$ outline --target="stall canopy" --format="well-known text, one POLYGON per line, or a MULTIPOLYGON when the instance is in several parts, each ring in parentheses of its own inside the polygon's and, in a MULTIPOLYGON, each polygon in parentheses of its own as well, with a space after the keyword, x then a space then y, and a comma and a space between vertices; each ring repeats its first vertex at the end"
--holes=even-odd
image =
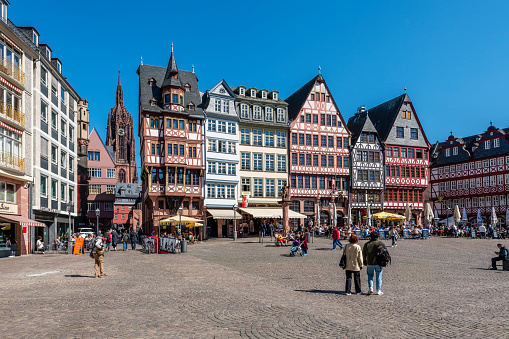
POLYGON ((173 216, 162 220, 160 221, 160 225, 169 225, 173 223, 189 224, 192 223, 203 222, 203 220, 185 216, 180 216, 176 215, 178 216, 173 216))
MULTIPOLYGON (((277 208, 238 208, 243 212, 249 214, 254 218, 282 218, 283 215, 283 211, 281 207, 277 208)), ((291 218, 306 218, 307 216, 291 210, 289 210, 288 217, 291 218)))
POLYGON ((0 221, 19 223, 20 226, 32 226, 41 227, 45 227, 47 226, 43 223, 29 219, 25 217, 17 215, 4 214, 0 214, 0 221))
POLYGON ((235 211, 234 213, 232 209, 210 209, 206 211, 214 218, 212 219, 234 219, 234 215, 235 215, 235 219, 242 219, 242 215, 235 211))

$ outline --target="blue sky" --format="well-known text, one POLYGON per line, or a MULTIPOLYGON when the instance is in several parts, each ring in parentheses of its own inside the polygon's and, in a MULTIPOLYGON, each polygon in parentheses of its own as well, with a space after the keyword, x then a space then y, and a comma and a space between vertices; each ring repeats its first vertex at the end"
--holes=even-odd
POLYGON ((507 108, 509 104, 509 46, 508 1, 323 1, 319 2, 289 1, 215 1, 151 1, 90 1, 86 7, 83 2, 54 0, 50 7, 34 0, 12 1, 8 17, 18 26, 35 26, 41 35, 40 42, 49 44, 55 57, 63 61, 63 72, 81 96, 90 102, 91 125, 105 138, 107 113, 114 105, 118 70, 121 70, 126 107, 137 122, 138 108, 138 79, 136 72, 142 55, 145 64, 167 66, 173 41, 177 64, 180 69, 190 70, 194 63, 201 91, 205 91, 224 78, 232 86, 242 85, 279 90, 282 98, 286 98, 318 73, 318 64, 345 121, 361 106, 371 107, 402 94, 406 86, 430 143, 446 140, 451 130, 458 137, 479 133, 486 130, 491 119, 497 128, 509 127, 507 108))

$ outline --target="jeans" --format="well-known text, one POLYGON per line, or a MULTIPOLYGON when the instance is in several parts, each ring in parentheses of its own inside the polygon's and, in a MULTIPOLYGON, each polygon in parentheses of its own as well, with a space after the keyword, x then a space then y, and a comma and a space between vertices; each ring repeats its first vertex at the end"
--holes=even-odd
POLYGON ((379 291, 381 290, 382 282, 382 273, 383 269, 381 266, 377 265, 369 265, 367 266, 368 284, 369 290, 372 291, 373 289, 373 279, 375 273, 376 275, 376 290, 379 291))
POLYGON ((346 270, 346 280, 345 293, 351 293, 352 278, 352 274, 353 275, 355 287, 355 293, 361 293, 361 292, 360 271, 352 271, 346 270))
POLYGON ((336 246, 339 246, 342 250, 343 246, 340 241, 340 239, 334 239, 333 242, 333 250, 337 249, 336 248, 336 246))
POLYGON ((11 254, 12 256, 16 256, 16 244, 11 244, 11 254))
POLYGON ((492 259, 492 267, 493 269, 497 269, 497 265, 496 262, 498 261, 502 261, 506 259, 502 257, 495 257, 493 258, 492 259))
POLYGON ((109 242, 106 242, 106 250, 109 251, 110 249, 111 242, 107 241, 109 242))
POLYGON ((136 241, 131 241, 131 245, 133 251, 134 250, 136 249, 136 241))
POLYGON ((486 239, 486 232, 480 232, 480 238, 482 239, 486 239))
POLYGON ((392 238, 392 246, 398 245, 397 244, 397 237, 395 236, 390 237, 392 238))
POLYGON ((307 254, 307 249, 301 248, 303 254, 307 254))
POLYGON ((124 242, 123 243, 123 250, 127 250, 128 248, 128 242, 126 241, 124 242))

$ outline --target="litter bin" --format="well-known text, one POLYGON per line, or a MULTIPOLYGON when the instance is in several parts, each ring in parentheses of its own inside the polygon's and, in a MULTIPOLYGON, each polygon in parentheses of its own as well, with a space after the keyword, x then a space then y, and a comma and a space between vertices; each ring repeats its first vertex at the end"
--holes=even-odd
POLYGON ((186 253, 187 251, 187 242, 184 238, 181 243, 181 253, 186 253))
POLYGON ((306 240, 309 244, 311 241, 310 236, 310 232, 305 232, 306 238, 306 240))

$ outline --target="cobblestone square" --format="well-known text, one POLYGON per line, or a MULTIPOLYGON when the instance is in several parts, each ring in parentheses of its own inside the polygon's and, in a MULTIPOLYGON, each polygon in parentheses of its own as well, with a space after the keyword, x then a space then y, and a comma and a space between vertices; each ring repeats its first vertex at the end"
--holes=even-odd
MULTIPOLYGON (((341 251, 331 251, 332 240, 316 237, 307 257, 289 257, 290 247, 275 247, 266 237, 264 244, 258 243, 258 238, 244 238, 234 242, 230 239, 214 239, 188 246, 188 253, 172 255, 149 255, 136 251, 107 252, 105 258, 106 278, 94 279, 93 262, 88 255, 74 256, 59 254, 35 255, 0 260, 2 278, 0 303, 1 313, 0 329, 2 338, 151 338, 375 338, 509 338, 507 296, 509 272, 486 270, 495 251, 497 240, 479 240, 434 238, 430 240, 401 240, 396 248, 390 248, 393 264, 383 271, 383 296, 344 295, 345 273, 338 267, 341 251)), ((365 268, 361 273, 363 291, 368 290, 365 268)))

